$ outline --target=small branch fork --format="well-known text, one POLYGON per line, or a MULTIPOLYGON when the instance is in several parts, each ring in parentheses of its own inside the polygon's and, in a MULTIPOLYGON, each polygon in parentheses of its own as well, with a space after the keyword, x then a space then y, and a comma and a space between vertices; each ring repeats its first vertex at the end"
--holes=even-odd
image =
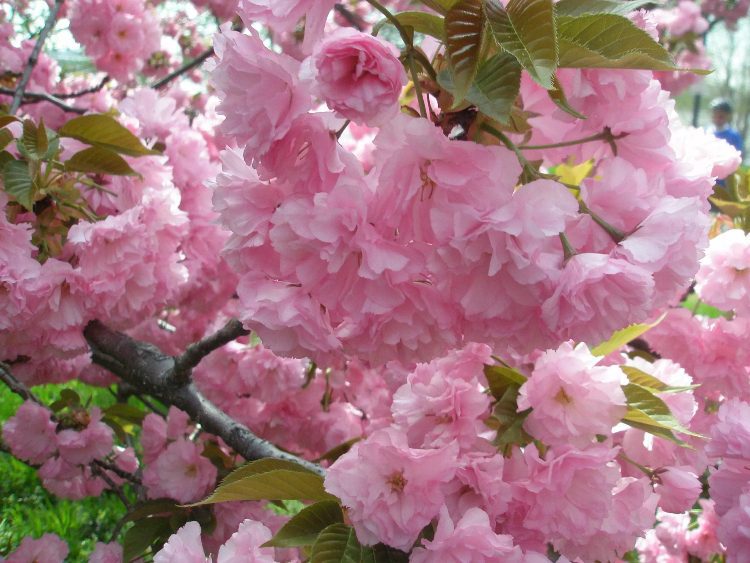
POLYGON ((251 432, 248 428, 234 420, 203 396, 190 380, 189 373, 205 355, 236 338, 247 333, 238 321, 231 321, 215 334, 189 347, 184 354, 176 358, 165 355, 153 345, 138 341, 125 334, 112 330, 99 321, 91 321, 83 332, 91 348, 93 362, 110 371, 138 390, 148 394, 167 404, 171 404, 184 411, 206 431, 220 437, 239 454, 248 460, 275 458, 294 462, 320 475, 325 471, 318 465, 283 451, 251 432))

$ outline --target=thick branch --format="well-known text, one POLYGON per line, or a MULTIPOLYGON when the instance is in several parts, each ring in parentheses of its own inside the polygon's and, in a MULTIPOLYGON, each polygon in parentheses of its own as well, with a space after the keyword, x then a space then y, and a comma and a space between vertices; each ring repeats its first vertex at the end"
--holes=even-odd
POLYGON ((155 82, 150 87, 157 90, 166 86, 175 79, 182 75, 199 66, 214 54, 214 49, 211 47, 202 53, 195 59, 177 69, 163 78, 155 82))
POLYGON ((197 366, 202 359, 210 353, 241 336, 249 334, 240 321, 232 319, 220 330, 198 342, 190 345, 183 354, 175 359, 175 363, 171 377, 170 383, 179 384, 187 384, 193 368, 197 366))
POLYGON ((37 63, 40 52, 47 37, 56 23, 57 17, 64 0, 56 0, 51 8, 47 19, 34 46, 27 62, 25 66, 20 80, 17 85, 9 111, 9 115, 14 115, 20 106, 26 88, 30 80, 33 70, 37 63))
POLYGON ((208 400, 191 384, 176 386, 170 383, 175 365, 175 359, 164 354, 154 346, 134 339, 107 327, 99 321, 92 321, 83 332, 91 348, 93 361, 121 378, 134 387, 184 411, 207 431, 220 437, 239 454, 248 460, 267 458, 283 459, 297 463, 321 475, 325 472, 320 466, 283 451, 252 433, 248 428, 234 420, 208 400))

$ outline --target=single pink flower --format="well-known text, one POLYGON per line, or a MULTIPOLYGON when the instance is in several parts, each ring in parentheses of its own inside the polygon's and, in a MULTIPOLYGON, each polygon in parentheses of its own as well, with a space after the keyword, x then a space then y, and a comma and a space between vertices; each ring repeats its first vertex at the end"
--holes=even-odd
POLYGON ((274 548, 270 547, 260 547, 272 538, 272 533, 264 524, 247 518, 240 524, 238 529, 219 550, 217 563, 275 563, 274 548))
POLYGON ((90 462, 95 459, 101 459, 112 451, 113 441, 113 432, 111 428, 101 421, 102 415, 100 408, 94 407, 89 414, 90 419, 87 426, 80 431, 71 429, 62 430, 57 436, 58 449, 62 458, 69 463, 82 465, 90 462))
POLYGON ((201 528, 199 522, 188 522, 172 535, 159 552, 154 557, 154 563, 210 563, 210 559, 206 557, 201 540, 201 528))
POLYGON ((659 507, 666 512, 677 513, 685 512, 693 506, 701 492, 702 486, 698 477, 690 467, 682 467, 672 466, 670 467, 662 468, 657 472, 655 490, 660 496, 659 507))
POLYGON ((606 436, 611 434, 612 427, 620 421, 626 412, 626 398, 621 386, 628 380, 618 366, 598 366, 600 358, 593 356, 585 344, 579 344, 574 348, 571 342, 565 342, 556 350, 547 350, 537 361, 530 377, 520 388, 518 402, 519 412, 532 408, 524 423, 524 428, 533 436, 550 445, 571 445, 583 447, 593 442, 597 434, 606 436))
POLYGON ((55 534, 47 533, 37 540, 27 536, 23 539, 18 549, 9 555, 5 562, 8 563, 63 563, 68 554, 69 550, 68 545, 60 538, 55 534))
POLYGON ((183 503, 191 502, 207 494, 215 484, 217 475, 217 469, 208 458, 201 455, 202 447, 183 438, 169 444, 166 448, 152 464, 147 466, 144 472, 143 479, 144 484, 149 488, 149 496, 154 499, 163 496, 167 496, 183 503))
POLYGON ((97 542, 95 548, 90 557, 88 563, 123 563, 123 546, 116 542, 108 543, 97 542))
POLYGON ((18 409, 13 417, 7 420, 3 426, 2 431, 3 440, 10 448, 12 453, 19 458, 34 464, 44 463, 56 450, 56 425, 51 419, 51 411, 31 401, 25 401, 18 409))
POLYGON ((314 91, 320 95, 327 105, 342 117, 361 124, 376 126, 398 111, 398 100, 402 89, 406 82, 406 75, 395 47, 388 42, 350 28, 340 28, 317 44, 309 63, 312 76, 315 82, 314 91))
POLYGON ((447 509, 443 506, 432 541, 423 541, 423 547, 415 548, 410 558, 411 563, 429 563, 438 561, 448 563, 476 562, 481 563, 499 562, 518 563, 525 561, 521 549, 513 544, 513 536, 496 534, 487 514, 479 508, 469 508, 455 524, 447 509))
POLYGON ((420 532, 439 512, 444 500, 442 485, 453 479, 456 469, 456 457, 458 448, 455 443, 439 449, 412 449, 408 447, 406 436, 394 429, 378 430, 365 440, 354 445, 350 451, 338 459, 328 470, 325 481, 326 490, 338 497, 347 509, 360 541, 368 546, 381 542, 399 549, 408 550, 417 538, 420 532))

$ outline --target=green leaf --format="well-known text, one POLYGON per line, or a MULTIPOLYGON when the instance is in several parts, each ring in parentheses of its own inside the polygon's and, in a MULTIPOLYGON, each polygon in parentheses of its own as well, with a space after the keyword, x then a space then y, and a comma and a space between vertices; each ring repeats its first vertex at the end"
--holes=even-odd
POLYGON ((294 463, 280 460, 265 459, 254 462, 242 467, 231 474, 223 481, 209 497, 204 500, 188 506, 195 506, 235 500, 331 500, 336 498, 325 491, 322 477, 294 463))
POLYGON ((0 172, 2 172, 7 164, 11 162, 15 161, 15 159, 11 153, 7 151, 3 150, 0 153, 0 172))
POLYGON ((684 442, 675 436, 674 432, 697 437, 704 437, 683 427, 671 412, 665 402, 648 389, 635 384, 631 383, 622 387, 627 399, 628 411, 623 419, 624 423, 655 435, 663 437, 684 446, 684 442))
POLYGON ((526 376, 515 370, 509 367, 498 365, 484 365, 484 373, 488 382, 491 393, 498 399, 502 397, 509 386, 522 386, 527 380, 526 376))
POLYGON ((147 518, 137 521, 126 533, 123 542, 123 561, 129 562, 140 556, 153 544, 159 539, 169 535, 171 532, 171 528, 169 524, 169 518, 147 518))
POLYGON ((39 160, 45 155, 48 149, 48 140, 43 120, 40 121, 38 128, 31 119, 26 119, 23 123, 23 132, 21 140, 21 144, 24 149, 25 155, 32 159, 39 160))
POLYGON ((631 341, 642 335, 652 328, 658 325, 665 317, 666 313, 650 324, 634 324, 615 332, 607 341, 603 342, 591 349, 592 354, 599 356, 605 356, 617 350, 631 341))
POLYGON ((445 23, 446 48, 452 71, 454 88, 452 92, 455 98, 454 105, 460 103, 465 97, 477 73, 483 36, 484 20, 483 0, 459 0, 446 14, 445 23))
POLYGON ((744 217, 750 210, 750 201, 741 201, 737 202, 733 201, 726 201, 713 197, 709 197, 709 200, 723 213, 733 218, 744 217))
POLYGON ((319 534, 330 525, 343 522, 343 513, 337 501, 321 501, 305 508, 287 522, 265 546, 284 547, 297 547, 314 544, 319 534))
POLYGON ((628 377, 630 383, 646 389, 654 393, 672 393, 688 391, 699 387, 699 385, 680 386, 682 387, 668 385, 657 378, 637 368, 631 366, 621 365, 621 369, 628 377))
POLYGON ((4 149, 14 138, 11 132, 7 129, 3 128, 4 129, 0 129, 0 150, 4 149))
POLYGON ((457 0, 420 0, 422 4, 427 6, 437 12, 444 15, 457 3, 457 0))
POLYGON ((319 535, 313 546, 310 559, 311 563, 359 563, 362 557, 362 550, 355 533, 353 529, 343 524, 332 524, 324 529, 319 535))
POLYGON ((547 91, 551 100, 561 109, 570 115, 579 119, 586 119, 586 116, 580 113, 570 105, 560 84, 556 76, 552 76, 552 80, 553 88, 547 91))
POLYGON ((130 511, 124 517, 126 521, 135 521, 156 515, 164 515, 166 519, 172 514, 176 512, 184 512, 185 510, 178 505, 177 502, 171 499, 155 499, 141 502, 130 511))
POLYGON ((110 416, 119 418, 128 422, 135 424, 141 424, 147 413, 143 410, 131 405, 124 403, 117 403, 104 409, 103 408, 103 413, 110 416))
POLYGON ((331 524, 322 531, 313 545, 310 559, 310 563, 405 563, 409 560, 407 554, 380 544, 371 547, 360 545, 353 529, 343 524, 331 524))
POLYGON ((224 478, 222 485, 236 481, 249 476, 274 470, 284 470, 304 472, 309 473, 309 470, 294 462, 284 460, 269 458, 264 458, 246 464, 238 468, 224 478))
POLYGON ((578 16, 586 14, 607 14, 626 15, 644 5, 650 3, 651 0, 635 0, 631 1, 613 0, 561 0, 555 4, 556 15, 564 16, 578 16))
POLYGON ((76 153, 64 163, 66 170, 72 172, 80 172, 124 176, 137 174, 123 158, 118 154, 111 150, 97 146, 92 146, 76 153))
POLYGON ((724 311, 709 305, 701 301, 699 297, 694 293, 690 293, 681 304, 682 307, 692 311, 694 315, 698 315, 711 318, 723 317, 729 319, 733 319, 733 313, 730 311, 724 311))
POLYGON ((0 115, 0 128, 3 128, 12 123, 20 121, 17 117, 10 115, 0 115))
POLYGON ((512 110, 520 88, 521 68, 515 58, 507 53, 498 53, 481 64, 479 68, 475 79, 466 95, 466 99, 475 105, 484 114, 504 124, 508 124, 512 110))
POLYGON ((552 78, 557 67, 556 30, 553 4, 552 0, 511 0, 505 8, 498 0, 487 0, 486 5, 487 18, 495 39, 504 50, 512 54, 535 81, 547 89, 553 89, 552 78))
POLYGON ((530 435, 522 428, 526 417, 530 414, 531 408, 521 412, 517 412, 517 402, 519 387, 515 385, 509 385, 500 399, 494 404, 492 415, 488 422, 489 426, 497 430, 497 435, 493 443, 505 455, 510 454, 514 445, 527 445, 532 439, 530 435))
MULTIPOLYGON (((441 17, 425 12, 420 12, 408 11, 394 14, 394 17, 404 26, 409 26, 416 32, 431 36, 441 41, 445 40, 444 25, 444 21, 441 17)), ((384 25, 393 25, 391 21, 386 18, 380 21, 373 27, 372 34, 377 35, 384 25)))
POLYGON ((30 212, 33 207, 33 181, 29 167, 29 163, 15 160, 6 164, 3 171, 4 190, 10 195, 21 205, 30 212))
POLYGON ((559 57, 559 66, 567 68, 603 68, 669 70, 677 69, 668 51, 650 37, 648 33, 638 27, 625 17, 612 14, 595 14, 597 15, 564 16, 558 17, 559 57))
POLYGON ((137 137, 115 119, 107 115, 99 114, 79 116, 67 122, 58 131, 60 136, 73 138, 90 145, 106 149, 130 156, 138 156, 158 154, 158 152, 146 148, 137 137))
POLYGON ((353 445, 361 440, 361 437, 354 437, 332 448, 314 460, 315 464, 325 460, 333 462, 334 461, 349 451, 353 445))

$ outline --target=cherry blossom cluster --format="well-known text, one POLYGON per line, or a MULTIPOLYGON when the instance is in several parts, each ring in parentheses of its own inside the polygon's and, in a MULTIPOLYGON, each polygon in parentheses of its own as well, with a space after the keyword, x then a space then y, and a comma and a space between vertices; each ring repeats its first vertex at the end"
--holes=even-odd
POLYGON ((713 15, 715 18, 723 20, 729 29, 734 29, 739 19, 745 17, 750 9, 750 1, 746 0, 701 0, 701 8, 704 13, 713 15))
POLYGON ((99 496, 109 483, 122 483, 122 479, 114 473, 93 466, 91 462, 111 459, 118 470, 131 473, 137 469, 138 461, 132 448, 114 447, 113 430, 102 421, 102 411, 96 406, 89 411, 79 408, 73 409, 60 420, 54 421, 49 410, 31 401, 25 401, 2 428, 3 441, 17 458, 39 467, 38 474, 45 488, 60 498, 80 499, 89 496, 99 496))
POLYGON ((311 357, 330 364, 343 354, 382 363, 395 358, 409 362, 440 354, 465 340, 485 341, 504 351, 524 353, 570 338, 593 342, 604 340, 615 328, 644 320, 687 288, 706 240, 708 221, 706 200, 715 176, 728 174, 739 162, 736 152, 707 134, 679 126, 668 98, 649 73, 593 70, 558 72, 572 106, 589 115, 587 120, 571 120, 530 80, 524 80, 521 93, 533 127, 530 146, 553 145, 605 133, 612 138, 558 148, 528 151, 553 166, 559 162, 595 160, 597 173, 580 186, 584 210, 571 192, 558 182, 541 178, 516 189, 521 167, 515 154, 504 147, 450 140, 430 121, 395 114, 404 72, 381 41, 349 29, 320 41, 303 64, 267 48, 258 37, 225 30, 216 39, 219 60, 212 78, 222 98, 218 111, 228 117, 219 129, 243 146, 244 163, 234 151, 226 152, 214 199, 223 225, 233 232, 225 255, 239 276, 240 317, 277 353, 311 357), (369 173, 333 136, 340 116, 368 126, 379 125, 383 115, 392 115, 375 133, 369 173), (565 233, 576 254, 567 259, 558 234, 565 233), (704 152, 687 162, 686 153, 700 139, 704 152), (323 100, 334 113, 314 112, 316 100, 323 100), (270 98, 274 102, 254 107, 249 99, 270 98))
MULTIPOLYGON (((682 0, 675 6, 668 9, 657 9, 645 14, 645 19, 653 24, 655 35, 673 52, 675 61, 679 67, 700 70, 711 70, 711 61, 706 52, 703 36, 709 29, 709 22, 704 16, 705 4, 701 5, 691 0, 682 0)), ((676 96, 703 78, 699 74, 675 71, 660 71, 655 73, 655 77, 659 80, 665 90, 676 96)))
POLYGON ((87 53, 94 61, 98 69, 107 73, 118 80, 126 80, 139 70, 154 52, 159 49, 161 37, 157 19, 144 0, 74 0, 68 10, 71 31, 78 42, 85 47, 87 53))

